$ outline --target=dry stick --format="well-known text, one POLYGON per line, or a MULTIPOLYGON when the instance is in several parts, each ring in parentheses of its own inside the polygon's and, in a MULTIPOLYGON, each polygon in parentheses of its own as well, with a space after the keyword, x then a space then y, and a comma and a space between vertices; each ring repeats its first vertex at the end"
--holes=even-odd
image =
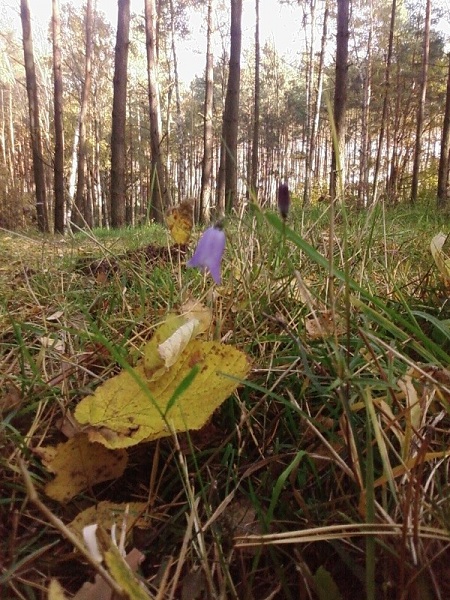
POLYGON ((115 594, 122 598, 126 597, 123 590, 111 576, 106 569, 93 558, 76 535, 71 532, 57 516, 53 514, 50 510, 40 499, 31 479, 30 475, 25 465, 24 461, 20 458, 19 464, 27 491, 29 499, 45 516, 50 523, 78 550, 95 569, 98 573, 110 587, 115 594))

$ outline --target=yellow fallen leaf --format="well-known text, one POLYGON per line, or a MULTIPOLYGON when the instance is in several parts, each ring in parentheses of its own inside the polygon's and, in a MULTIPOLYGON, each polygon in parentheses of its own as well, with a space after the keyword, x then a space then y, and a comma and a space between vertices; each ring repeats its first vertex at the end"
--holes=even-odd
POLYGON ((450 280, 450 257, 443 251, 443 247, 449 236, 441 232, 432 238, 430 248, 433 257, 437 267, 446 280, 450 280))
POLYGON ((246 377, 251 367, 246 355, 234 347, 215 342, 191 340, 174 365, 167 370, 164 376, 156 380, 147 378, 145 366, 146 357, 132 370, 125 370, 98 387, 94 394, 83 399, 76 408, 75 417, 80 424, 92 426, 88 429, 90 439, 100 442, 109 448, 124 448, 141 442, 171 435, 171 430, 182 431, 200 429, 212 414, 232 393, 238 385, 238 380, 246 377), (185 381, 195 366, 198 372, 190 385, 186 386, 185 381))
POLYGON ((189 242, 193 225, 193 205, 191 201, 184 201, 177 206, 169 209, 166 213, 166 221, 173 239, 178 244, 186 244, 189 242))
POLYGON ((150 524, 150 518, 144 515, 148 504, 144 502, 124 503, 115 503, 107 501, 102 501, 93 506, 89 507, 77 515, 68 526, 72 531, 82 537, 82 531, 85 526, 96 523, 106 531, 110 532, 113 524, 116 524, 120 530, 126 513, 125 525, 127 535, 133 526, 137 526, 143 529, 149 528, 150 524))
POLYGON ((77 433, 73 438, 54 447, 42 447, 35 450, 48 470, 56 477, 45 485, 45 493, 50 497, 62 503, 67 502, 79 493, 98 483, 118 478, 122 475, 126 467, 128 458, 126 451, 112 451, 99 444, 90 442, 86 433, 77 433))
POLYGON ((64 590, 57 580, 56 579, 52 579, 49 586, 48 593, 48 600, 67 600, 67 596, 65 595, 64 590))

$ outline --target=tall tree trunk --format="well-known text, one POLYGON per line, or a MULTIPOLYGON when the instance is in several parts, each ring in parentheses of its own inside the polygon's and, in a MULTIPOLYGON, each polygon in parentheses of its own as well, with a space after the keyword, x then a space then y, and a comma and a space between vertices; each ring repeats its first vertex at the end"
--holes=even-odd
POLYGON ((237 195, 237 155, 238 125, 240 90, 240 67, 242 32, 241 28, 242 12, 242 0, 231 0, 230 48, 229 71, 223 119, 222 136, 223 142, 221 150, 221 161, 224 165, 223 177, 225 199, 221 198, 219 204, 223 205, 224 200, 226 212, 230 212, 236 203, 237 195))
MULTIPOLYGON (((345 180, 345 119, 347 102, 348 82, 348 51, 349 29, 349 0, 337 0, 337 36, 334 98, 333 113, 335 136, 332 152, 330 186, 330 196, 333 201, 338 197, 338 182, 342 187, 341 192, 343 191, 345 180)), ((338 199, 342 201, 343 197, 338 199)))
POLYGON ((31 25, 31 21, 28 0, 22 0, 20 4, 23 40, 24 59, 29 110, 29 124, 32 150, 36 203, 37 222, 39 230, 43 232, 49 232, 47 206, 47 198, 45 177, 40 120, 38 95, 31 25))
POLYGON ((62 78, 61 61, 61 46, 60 17, 59 0, 52 0, 52 25, 53 59, 54 95, 54 119, 55 135, 54 158, 54 228, 57 233, 64 234, 65 226, 65 198, 64 175, 64 140, 62 78))
POLYGON ((259 150, 260 120, 260 21, 259 0, 255 0, 255 69, 254 92, 253 130, 252 135, 251 162, 250 193, 250 200, 257 202, 258 198, 258 176, 259 160, 258 162, 259 150))
POLYGON ((417 111, 416 132, 415 148, 414 155, 410 203, 414 204, 417 200, 421 155, 421 140, 423 128, 424 112, 427 88, 429 60, 430 32, 431 8, 431 0, 427 0, 426 4, 425 23, 423 44, 422 67, 420 86, 420 91, 419 102, 417 111))
POLYGON ((364 77, 364 84, 362 108, 361 137, 361 146, 359 162, 358 206, 361 207, 367 205, 369 198, 369 162, 371 143, 369 127, 369 120, 371 99, 372 81, 372 49, 373 27, 373 2, 370 0, 370 19, 367 46, 366 61, 364 77))
POLYGON ((173 71, 176 105, 176 127, 178 158, 177 180, 178 196, 180 201, 184 200, 186 195, 185 166, 185 143, 184 136, 185 132, 181 107, 180 90, 178 68, 178 61, 175 40, 175 16, 173 0, 169 0, 171 17, 170 23, 171 29, 171 51, 173 63, 173 71))
POLYGON ((213 97, 214 83, 213 74, 214 60, 212 48, 213 18, 213 0, 208 0, 207 15, 207 42, 206 57, 205 80, 204 122, 203 133, 203 153, 199 218, 200 222, 208 221, 210 214, 212 191, 213 146, 213 97))
POLYGON ((315 79, 315 56, 316 50, 315 46, 316 26, 316 0, 310 0, 310 2, 299 3, 303 10, 303 16, 302 20, 304 32, 305 55, 306 59, 305 64, 301 66, 305 76, 305 105, 306 111, 305 125, 302 129, 301 148, 301 153, 306 159, 304 165, 304 199, 308 197, 306 191, 310 184, 310 172, 309 158, 312 139, 313 103, 313 95, 315 79))
POLYGON ((437 208, 441 210, 447 207, 449 201, 447 189, 448 189, 449 169, 450 137, 450 54, 448 54, 448 59, 449 65, 448 70, 446 96, 446 102, 442 133, 439 167, 438 172, 437 197, 437 208))
POLYGON ((71 219, 74 224, 81 228, 85 223, 93 225, 87 222, 86 197, 86 120, 92 81, 91 75, 92 59, 92 41, 93 19, 92 0, 87 0, 86 5, 85 30, 86 42, 86 47, 84 71, 84 81, 82 86, 82 90, 80 108, 78 123, 78 132, 77 139, 78 143, 76 165, 77 163, 77 178, 75 195, 73 203, 71 219))
POLYGON ((130 11, 130 0, 118 0, 118 22, 116 38, 113 104, 112 117, 111 150, 111 224, 113 228, 123 227, 125 223, 126 209, 126 182, 125 178, 126 170, 126 115, 127 93, 127 74, 129 39, 130 11))
POLYGON ((384 88, 383 103, 377 150, 373 180, 373 185, 372 202, 375 203, 378 196, 378 186, 382 152, 385 133, 387 125, 388 107, 389 103, 390 87, 391 66, 392 62, 393 48, 395 25, 397 2, 397 0, 392 0, 388 47, 384 77, 384 88))
MULTIPOLYGON (((324 62, 327 38, 328 18, 329 15, 328 0, 325 1, 322 30, 321 45, 317 77, 317 86, 314 101, 314 106, 311 123, 310 141, 307 151, 305 170, 304 193, 303 202, 306 206, 311 201, 311 193, 314 158, 317 146, 317 134, 319 127, 321 105, 324 74, 324 62)), ((316 176, 318 176, 318 169, 316 165, 316 176)))
POLYGON ((150 125, 151 165, 151 216, 158 222, 163 222, 165 209, 171 205, 170 193, 168 188, 161 147, 162 131, 159 92, 156 24, 157 16, 155 0, 145 0, 145 18, 147 61, 148 81, 149 91, 150 125))

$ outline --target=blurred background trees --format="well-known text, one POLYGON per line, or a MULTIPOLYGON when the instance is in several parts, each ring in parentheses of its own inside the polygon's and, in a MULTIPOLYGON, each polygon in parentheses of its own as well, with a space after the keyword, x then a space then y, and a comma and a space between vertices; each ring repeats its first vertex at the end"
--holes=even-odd
POLYGON ((119 44, 115 33, 126 17, 126 10, 117 12, 118 22, 111 23, 99 9, 101 2, 72 3, 52 0, 53 19, 36 44, 36 20, 27 16, 28 1, 21 0, 22 28, 2 16, 0 43, 0 226, 10 228, 34 224, 40 229, 61 232, 73 223, 78 227, 136 225, 151 219, 161 221, 168 206, 186 199, 194 200, 196 220, 205 221, 222 210, 241 210, 250 199, 264 206, 273 206, 278 183, 288 181, 296 204, 311 204, 333 195, 334 157, 331 118, 339 128, 339 158, 346 179, 337 200, 362 208, 380 200, 394 204, 433 196, 440 210, 448 209, 449 128, 447 84, 449 63, 444 24, 450 25, 449 7, 411 2, 353 0, 340 25, 348 30, 347 42, 348 58, 336 45, 338 7, 348 7, 348 0, 269 0, 274 9, 298 18, 298 38, 288 54, 277 50, 277 36, 261 38, 260 1, 246 3, 246 23, 242 30, 242 48, 238 48, 240 0, 143 1, 138 12, 129 17, 129 40, 119 44), (195 37, 202 68, 192 81, 181 78, 180 61, 188 35, 195 37), (117 54, 126 47, 127 55, 117 76, 117 54), (113 109, 119 83, 126 88, 120 91, 120 110, 113 109), (196 32, 190 30, 193 14, 203 23, 196 32), (118 130, 122 149, 117 153, 118 130), (345 94, 345 104, 335 96, 345 94))

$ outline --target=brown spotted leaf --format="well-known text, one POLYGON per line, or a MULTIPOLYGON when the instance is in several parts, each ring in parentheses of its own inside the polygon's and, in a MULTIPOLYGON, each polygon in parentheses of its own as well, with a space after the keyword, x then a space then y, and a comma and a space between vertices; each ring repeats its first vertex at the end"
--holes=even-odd
POLYGON ((62 503, 70 501, 74 496, 98 483, 118 478, 122 475, 127 465, 128 456, 125 450, 112 451, 100 444, 91 442, 86 433, 78 433, 72 438, 65 442, 59 444, 55 447, 43 447, 35 450, 48 470, 56 477, 45 486, 45 493, 50 497, 62 503))

